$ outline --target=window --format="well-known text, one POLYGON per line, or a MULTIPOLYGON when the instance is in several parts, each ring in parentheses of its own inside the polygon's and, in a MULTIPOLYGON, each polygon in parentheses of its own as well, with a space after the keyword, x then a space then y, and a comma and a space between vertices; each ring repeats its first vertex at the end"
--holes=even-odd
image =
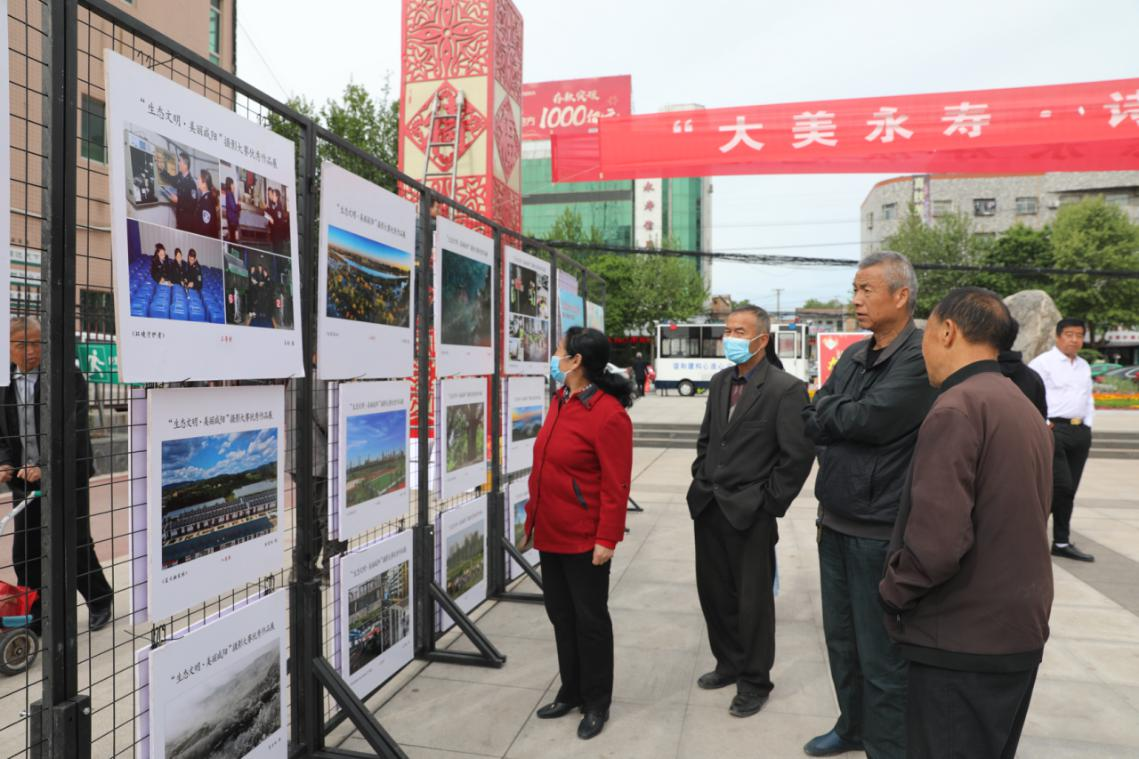
POLYGON ((897 203, 889 203, 882 206, 882 220, 891 220, 897 217, 897 203))
POLYGON ((995 216, 997 209, 996 198, 978 198, 973 200, 974 210, 974 215, 978 217, 988 217, 995 216))
POLYGON ((82 289, 80 293, 80 310, 81 328, 83 332, 103 335, 115 335, 115 321, 113 292, 82 289))
POLYGON ((702 357, 724 357, 722 338, 724 330, 724 326, 707 326, 702 328, 703 338, 703 346, 702 357))
POLYGON ((81 102, 81 139, 80 150, 82 157, 102 163, 106 163, 105 116, 105 103, 83 94, 81 102))
POLYGON ((209 31, 209 58, 212 63, 220 65, 220 60, 221 10, 221 0, 210 0, 209 31))
POLYGON ((1126 192, 1115 192, 1105 194, 1105 201, 1110 204, 1119 205, 1127 205, 1130 200, 1130 194, 1126 192))
POLYGON ((1016 197, 1016 211, 1017 215, 1037 215, 1039 204, 1037 197, 1034 196, 1016 197))
POLYGON ((678 357, 697 357, 700 353, 700 327, 679 327, 675 329, 662 328, 661 351, 661 358, 678 357))
POLYGON ((933 217, 942 217, 951 215, 953 212, 953 200, 934 200, 932 203, 932 213, 933 217))
POLYGON ((874 223, 874 217, 873 212, 868 212, 866 215, 866 223, 867 229, 873 229, 874 223))

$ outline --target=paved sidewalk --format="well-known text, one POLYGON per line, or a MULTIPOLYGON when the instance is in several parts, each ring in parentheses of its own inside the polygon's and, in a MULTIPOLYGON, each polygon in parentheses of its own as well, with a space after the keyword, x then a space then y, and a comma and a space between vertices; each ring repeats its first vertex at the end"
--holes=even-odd
MULTIPOLYGON (((695 678, 713 665, 695 592, 692 529, 684 501, 691 451, 637 449, 633 493, 647 512, 630 515, 631 536, 616 550, 610 604, 617 643, 615 697, 610 722, 600 737, 586 744, 575 737, 577 719, 538 721, 532 712, 556 693, 557 671, 551 629, 541 606, 507 602, 484 606, 478 624, 509 658, 503 670, 416 663, 372 700, 380 720, 413 759, 604 757, 621 758, 800 757, 803 742, 831 727, 837 713, 822 636, 811 482, 781 524, 778 552, 783 590, 777 601, 777 653, 772 697, 759 715, 741 720, 727 713, 732 688, 710 693, 696 689, 695 678)), ((1135 589, 1139 584, 1139 495, 1134 488, 1138 466, 1118 467, 1119 462, 1091 461, 1073 524, 1082 537, 1112 546, 1113 575, 1080 579, 1088 568, 1056 563, 1056 602, 1053 613, 1053 630, 1018 756, 1030 759, 1139 757, 1139 615, 1111 598, 1125 591, 1101 592, 1095 584, 1109 582, 1135 589)), ((367 744, 344 731, 344 747, 364 751, 367 744)))

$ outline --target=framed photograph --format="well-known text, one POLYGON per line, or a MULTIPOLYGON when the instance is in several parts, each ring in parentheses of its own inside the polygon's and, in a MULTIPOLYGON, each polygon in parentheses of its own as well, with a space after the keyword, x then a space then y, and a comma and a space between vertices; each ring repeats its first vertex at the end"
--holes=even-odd
POLYGON ((507 374, 532 374, 543 375, 547 373, 551 347, 550 343, 551 309, 550 264, 512 247, 505 246, 504 297, 507 306, 504 343, 505 354, 504 365, 507 374))
POLYGON ((292 142, 150 70, 108 50, 106 60, 108 160, 111 219, 111 251, 120 377, 126 383, 292 377, 303 373, 299 320, 300 309, 295 212, 295 148, 292 142))
POLYGON ((268 386, 162 389, 148 390, 145 525, 132 525, 132 531, 145 529, 147 606, 149 620, 161 620, 281 569, 283 561, 284 387, 268 386))
POLYGON ((558 291, 558 300, 559 322, 557 333, 554 340, 554 348, 568 330, 572 327, 584 327, 584 302, 581 296, 567 291, 558 291))
POLYGON ((438 396, 440 403, 437 415, 439 427, 436 442, 442 446, 441 455, 437 456, 441 470, 441 498, 446 499, 485 484, 487 477, 487 456, 488 390, 486 377, 443 380, 439 384, 438 396))
POLYGON ((586 324, 589 328, 604 332, 605 327, 604 312, 604 307, 591 301, 586 301, 585 306, 586 312, 585 316, 586 320, 586 324))
POLYGON ((286 708, 287 592, 279 590, 178 634, 157 648, 144 649, 137 658, 136 677, 148 708, 145 720, 140 719, 140 756, 151 759, 204 759, 209 756, 236 759, 283 759, 288 756, 288 716, 286 708))
MULTIPOLYGON (((485 600, 487 595, 487 571, 486 562, 487 540, 487 496, 481 496, 471 501, 443 512, 439 515, 437 528, 440 575, 438 581, 463 612, 469 612, 485 600)), ((449 616, 440 610, 436 618, 440 629, 448 628, 452 622, 449 616)))
POLYGON ((528 469, 532 466, 534 444, 543 423, 550 401, 546 379, 539 377, 511 377, 506 380, 506 393, 508 417, 506 429, 506 472, 511 474, 528 469))
POLYGON ((346 540, 408 514, 409 506, 408 452, 409 436, 409 387, 407 382, 342 382, 335 391, 337 425, 333 469, 336 474, 336 487, 333 498, 335 537, 346 540))
POLYGON ((334 592, 337 599, 336 620, 338 669, 357 695, 364 699, 414 658, 413 534, 409 529, 333 559, 334 592))
POLYGON ((412 376, 414 336, 416 205, 325 160, 321 169, 320 249, 318 295, 318 376, 325 379, 363 379, 404 378, 412 376))
MULTIPOLYGON (((506 508, 504 509, 505 533, 513 542, 516 547, 521 545, 525 537, 526 507, 529 500, 529 491, 527 479, 523 478, 508 483, 506 490, 506 508)), ((523 553, 524 558, 533 566, 537 566, 540 560, 538 549, 531 549, 523 553)), ((508 565, 510 579, 520 577, 523 573, 521 566, 511 558, 508 565)))
POLYGON ((489 374, 494 371, 493 336, 493 295, 494 245, 491 239, 441 216, 436 222, 435 243, 435 330, 437 375, 441 378, 450 376, 489 374))

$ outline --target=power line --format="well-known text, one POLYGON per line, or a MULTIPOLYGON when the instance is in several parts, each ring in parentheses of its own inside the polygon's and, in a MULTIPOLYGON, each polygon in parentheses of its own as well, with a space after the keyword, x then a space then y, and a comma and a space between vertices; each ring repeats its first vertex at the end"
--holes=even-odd
MULTIPOLYGON (((790 256, 722 251, 703 251, 642 248, 564 241, 547 241, 550 246, 564 250, 639 255, 651 255, 667 257, 691 257, 757 265, 855 267, 860 263, 860 259, 845 259, 799 256, 790 256)), ((913 263, 914 269, 918 271, 934 271, 1001 274, 1024 276, 1086 276, 1127 279, 1139 279, 1139 270, 1109 270, 1086 268, 1066 269, 1038 267, 999 267, 942 263, 913 263)), ((776 246, 779 247, 819 247, 818 245, 776 246)))
POLYGON ((291 91, 285 87, 276 75, 274 69, 261 52, 250 34, 238 19, 237 24, 238 29, 244 34, 251 47, 259 58, 274 81, 278 86, 284 95, 286 100, 292 95, 291 91))

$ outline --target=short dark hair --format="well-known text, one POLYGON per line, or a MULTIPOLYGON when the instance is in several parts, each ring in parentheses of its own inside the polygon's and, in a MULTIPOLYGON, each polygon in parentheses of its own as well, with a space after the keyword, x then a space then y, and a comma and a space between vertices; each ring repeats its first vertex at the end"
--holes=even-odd
POLYGON ((195 249, 191 247, 188 251, 188 257, 195 258, 197 258, 197 254, 195 249))
POLYGON ((942 321, 951 320, 956 324, 968 342, 976 344, 985 344, 999 351, 1008 334, 1012 317, 1007 306, 996 293, 988 289, 976 287, 962 287, 951 290, 934 308, 931 315, 942 321))
POLYGON ((767 311, 760 307, 753 305, 745 305, 733 308, 729 316, 742 313, 750 313, 756 318, 758 327, 758 333, 761 334, 769 333, 771 328, 771 321, 770 316, 767 311))
POLYGON ((1057 337, 1061 335, 1066 328, 1077 327, 1081 329, 1086 337, 1088 331, 1086 323, 1083 319, 1072 317, 1063 318, 1057 322, 1055 333, 1057 337))
POLYGON ((156 254, 161 249, 164 253, 165 251, 165 247, 163 243, 160 242, 155 244, 155 250, 156 254))
POLYGON ((190 158, 189 154, 183 151, 179 151, 179 159, 184 162, 189 166, 190 162, 190 158))

